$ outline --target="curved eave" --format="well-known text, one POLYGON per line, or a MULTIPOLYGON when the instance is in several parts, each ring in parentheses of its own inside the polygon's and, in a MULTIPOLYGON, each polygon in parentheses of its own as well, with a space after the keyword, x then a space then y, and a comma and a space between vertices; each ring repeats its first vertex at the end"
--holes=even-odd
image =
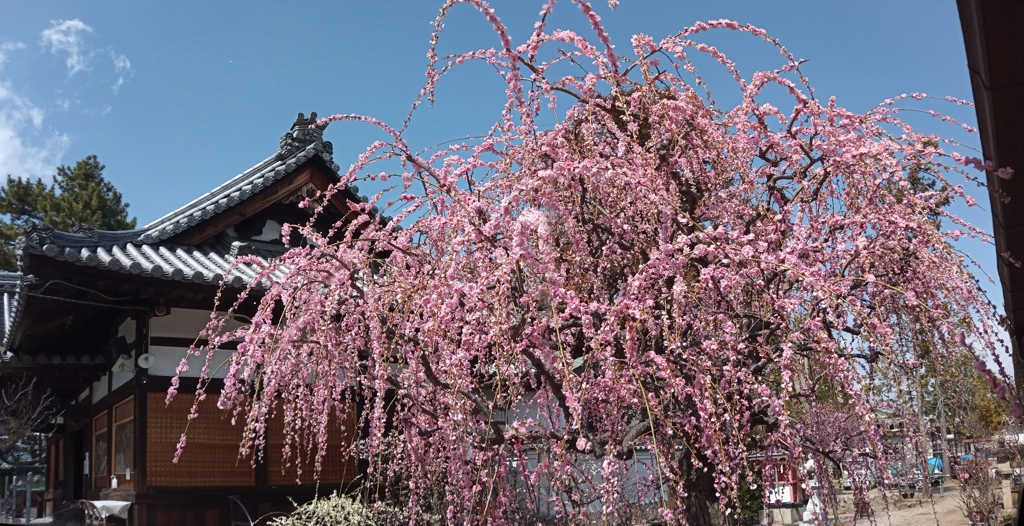
POLYGON ((336 174, 339 167, 333 163, 332 157, 324 150, 323 143, 315 142, 286 156, 280 152, 180 208, 156 220, 142 229, 146 232, 137 239, 145 244, 165 240, 217 215, 252 197, 293 172, 308 161, 318 157, 336 174))
MULTIPOLYGON (((338 168, 321 143, 314 143, 290 153, 279 151, 269 158, 187 204, 143 227, 134 230, 116 231, 89 230, 85 232, 64 232, 51 229, 44 225, 31 226, 25 234, 27 247, 31 250, 49 243, 62 247, 86 247, 129 243, 140 244, 150 244, 166 240, 208 220, 244 202, 314 159, 321 161, 336 175, 338 168)), ((346 190, 352 200, 360 200, 356 186, 348 186, 346 190)))
POLYGON ((0 361, 8 361, 11 356, 9 352, 15 328, 21 316, 23 301, 23 286, 29 278, 20 273, 0 271, 0 298, 2 302, 0 306, 0 332, 2 336, 0 340, 0 361))
MULTIPOLYGON (((236 264, 238 250, 248 244, 233 241, 229 236, 222 235, 195 246, 170 243, 149 244, 128 242, 121 244, 78 247, 66 247, 51 243, 41 246, 26 246, 24 250, 30 253, 89 267, 121 273, 168 280, 218 286, 223 283, 238 288, 249 285, 270 263, 275 254, 268 250, 246 251, 257 258, 258 263, 246 263, 236 264)), ((276 281, 283 277, 280 269, 270 273, 271 280, 276 281)), ((266 287, 269 283, 259 283, 258 287, 266 287)))
MULTIPOLYGON (((957 0, 965 44, 984 157, 999 167, 1010 167, 1016 170, 1016 176, 1008 180, 1002 180, 989 171, 988 180, 995 242, 997 254, 1011 253, 1017 260, 1024 259, 1024 141, 1024 32, 1024 3, 1020 0, 957 0)), ((998 270, 1003 290, 1006 314, 1013 328, 1011 336, 1018 355, 1024 348, 1024 270, 999 255, 998 270)), ((1014 361, 1015 374, 1019 387, 1024 379, 1024 365, 1019 358, 1014 361)))

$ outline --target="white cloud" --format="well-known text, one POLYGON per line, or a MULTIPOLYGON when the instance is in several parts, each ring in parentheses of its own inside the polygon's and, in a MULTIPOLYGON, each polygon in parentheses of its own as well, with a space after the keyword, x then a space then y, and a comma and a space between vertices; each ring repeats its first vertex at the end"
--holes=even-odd
POLYGON ((42 140, 43 146, 29 144, 25 137, 27 134, 41 135, 44 116, 44 112, 30 101, 14 92, 8 82, 0 79, 0 177, 10 174, 21 177, 52 177, 56 167, 69 146, 70 140, 66 134, 54 134, 42 140))
MULTIPOLYGON (((0 178, 8 174, 20 177, 33 177, 51 178, 69 148, 70 138, 68 134, 56 132, 49 126, 44 126, 45 107, 56 113, 66 112, 79 104, 73 86, 67 94, 64 89, 57 89, 56 100, 38 105, 16 89, 10 79, 4 75, 4 63, 13 58, 13 51, 25 48, 23 43, 0 41, 0 178)), ((134 72, 127 56, 116 53, 112 47, 93 48, 85 40, 94 29, 78 19, 51 21, 50 27, 40 32, 40 44, 56 56, 66 56, 67 75, 69 79, 79 72, 92 69, 96 58, 109 53, 113 76, 117 81, 111 86, 115 93, 130 80, 134 72)), ((84 110, 86 114, 105 115, 112 111, 112 106, 96 101, 102 110, 84 110)))
MULTIPOLYGON (((105 51, 109 53, 117 80, 111 87, 112 91, 116 94, 120 89, 134 74, 131 63, 126 55, 116 53, 112 47, 97 48, 90 48, 85 41, 85 34, 93 32, 93 28, 78 19, 71 20, 51 20, 51 26, 40 33, 41 44, 55 55, 62 52, 67 54, 66 62, 68 70, 68 77, 72 77, 78 72, 91 69, 89 62, 96 55, 105 51)), ((4 56, 0 53, 0 66, 2 66, 4 56)))
POLYGON ((131 64, 128 58, 124 55, 117 55, 111 51, 113 62, 115 68, 115 72, 120 72, 123 70, 131 70, 131 64))
POLYGON ((43 111, 32 103, 27 99, 16 94, 11 88, 9 83, 0 80, 0 112, 8 121, 23 124, 31 123, 33 127, 37 128, 41 127, 43 119, 43 111))
POLYGON ((0 44, 0 69, 2 69, 3 65, 7 60, 7 54, 11 51, 25 48, 24 44, 20 42, 4 42, 0 44))
POLYGON ((82 34, 86 32, 92 32, 92 28, 78 19, 72 20, 61 20, 51 21, 52 26, 40 33, 42 45, 49 47, 51 52, 56 54, 60 51, 68 53, 67 64, 69 77, 80 71, 88 69, 88 62, 90 55, 83 41, 82 34))
POLYGON ((124 55, 119 55, 111 51, 110 53, 116 73, 121 73, 118 77, 117 82, 112 87, 113 93, 118 93, 120 88, 125 82, 125 77, 124 73, 126 73, 130 76, 133 72, 129 59, 124 55))

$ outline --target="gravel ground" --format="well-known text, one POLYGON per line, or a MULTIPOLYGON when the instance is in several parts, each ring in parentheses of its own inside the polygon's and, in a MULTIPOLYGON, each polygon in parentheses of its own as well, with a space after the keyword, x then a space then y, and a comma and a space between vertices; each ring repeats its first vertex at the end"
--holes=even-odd
MULTIPOLYGON (((938 524, 942 526, 969 526, 968 522, 960 510, 958 501, 959 491, 955 484, 947 484, 943 494, 934 493, 934 508, 929 500, 919 493, 912 499, 902 499, 892 491, 886 492, 889 496, 888 507, 879 489, 870 491, 871 498, 870 503, 874 513, 874 522, 879 526, 934 526, 938 524)), ((853 525, 872 525, 870 518, 860 517, 855 518, 853 511, 853 493, 849 491, 841 491, 839 495, 840 505, 839 524, 844 526, 853 525)))

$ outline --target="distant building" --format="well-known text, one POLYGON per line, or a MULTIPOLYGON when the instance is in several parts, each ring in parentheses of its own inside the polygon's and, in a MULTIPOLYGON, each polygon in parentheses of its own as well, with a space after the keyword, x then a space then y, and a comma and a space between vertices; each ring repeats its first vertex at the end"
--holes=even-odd
MULTIPOLYGON (((250 458, 238 458, 241 424, 233 427, 216 407, 217 394, 223 385, 224 369, 216 370, 198 419, 190 423, 188 445, 179 463, 170 462, 186 423, 203 358, 193 357, 175 402, 165 407, 165 395, 179 363, 209 320, 220 283, 227 283, 222 304, 228 305, 256 274, 248 264, 229 269, 238 256, 252 254, 265 261, 283 253, 282 224, 306 224, 311 216, 296 203, 339 180, 331 144, 322 140, 322 130, 312 127, 316 117, 300 115, 271 156, 186 205, 139 229, 115 232, 87 229, 65 233, 40 224, 27 231, 21 248, 21 272, 0 274, 0 290, 3 294, 0 375, 29 374, 54 393, 63 410, 48 446, 44 514, 52 514, 79 499, 129 501, 130 523, 136 526, 227 525, 232 507, 228 495, 236 495, 254 517, 291 507, 289 497, 301 502, 315 496, 311 465, 304 469, 302 484, 296 482, 296 467, 282 470, 283 425, 273 421, 268 432, 268 455, 253 468, 250 458)), ((320 478, 320 493, 347 485, 359 478, 359 463, 341 453, 341 446, 356 437, 353 411, 347 421, 338 423, 320 478)), ((317 224, 328 225, 343 219, 360 199, 354 186, 338 191, 317 224)), ((230 345, 215 354, 215 367, 233 352, 230 345)), ((247 321, 242 317, 231 321, 236 327, 247 321)))

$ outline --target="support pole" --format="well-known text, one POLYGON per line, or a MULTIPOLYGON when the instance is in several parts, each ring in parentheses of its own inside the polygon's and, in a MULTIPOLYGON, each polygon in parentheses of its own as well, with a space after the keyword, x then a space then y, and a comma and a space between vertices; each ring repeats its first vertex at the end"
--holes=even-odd
POLYGON ((33 472, 29 472, 26 477, 25 482, 25 502, 24 515, 25 523, 28 524, 31 519, 31 494, 32 490, 31 485, 33 476, 33 472))
POLYGON ((946 419, 944 411, 944 393, 942 389, 941 377, 936 377, 937 384, 938 404, 937 410, 939 419, 942 453, 941 457, 942 463, 942 486, 940 486, 940 493, 943 493, 943 487, 950 473, 949 451, 948 436, 948 431, 946 419))

